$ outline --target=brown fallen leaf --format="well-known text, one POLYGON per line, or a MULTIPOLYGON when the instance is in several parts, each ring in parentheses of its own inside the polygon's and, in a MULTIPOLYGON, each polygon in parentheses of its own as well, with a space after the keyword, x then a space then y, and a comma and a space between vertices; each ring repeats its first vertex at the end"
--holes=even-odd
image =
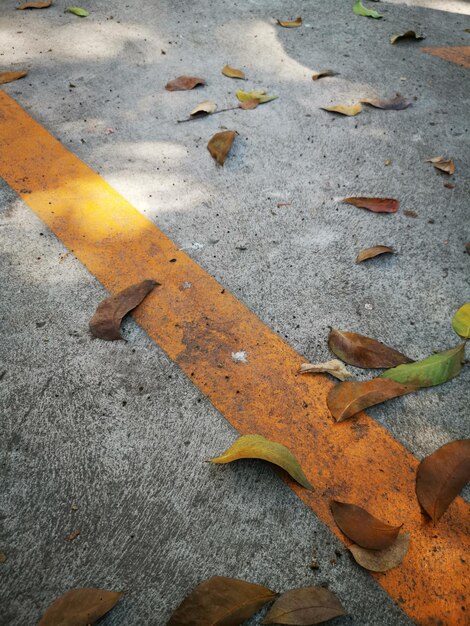
POLYGON ((211 101, 203 101, 193 109, 190 113, 190 117, 201 117, 209 115, 213 113, 217 110, 217 104, 211 101))
POLYGON ((357 563, 364 568, 370 571, 380 572, 384 572, 394 568, 401 564, 409 548, 410 537, 410 533, 404 533, 399 535, 394 544, 387 548, 380 550, 369 550, 355 544, 351 545, 349 549, 357 563))
POLYGON ((65 541, 71 542, 75 540, 80 534, 80 530, 76 530, 72 532, 68 535, 64 537, 65 541))
POLYGON ((415 218, 419 217, 418 216, 418 215, 415 211, 409 210, 404 210, 403 213, 406 217, 415 218))
POLYGON ((302 25, 302 17, 298 17, 294 20, 288 20, 286 21, 277 19, 277 24, 283 27, 288 28, 293 28, 298 27, 302 25))
POLYGON ((338 526, 345 535, 361 547, 373 550, 382 550, 391 546, 395 541, 402 526, 392 526, 371 515, 368 511, 363 508, 353 504, 332 500, 330 504, 330 508, 335 521, 338 526))
POLYGON ((238 132, 230 130, 218 132, 209 140, 207 147, 211 155, 219 165, 223 166, 238 132))
POLYGON ((425 161, 433 164, 435 168, 446 173, 446 174, 453 175, 455 171, 455 165, 452 159, 446 159, 442 156, 438 156, 425 161))
POLYGON ((3 552, 0 552, 0 563, 3 563, 7 561, 8 559, 7 555, 3 552))
POLYGON ((219 576, 214 576, 204 581, 194 589, 183 601, 170 618, 166 626, 206 626, 210 624, 214 626, 239 626, 267 603, 273 600, 278 594, 268 588, 241 580, 219 576))
POLYGON ((9 72, 4 72, 0 73, 0 84, 5 84, 22 78, 28 75, 28 71, 11 71, 9 72))
POLYGON ((306 587, 288 591, 282 594, 275 602, 263 621, 262 624, 282 624, 304 626, 319 624, 342 615, 347 615, 345 611, 337 597, 331 591, 324 587, 306 587))
POLYGON ((358 254, 356 258, 356 263, 358 264, 362 262, 383 254, 389 253, 394 254, 394 249, 388 246, 382 245, 378 245, 373 247, 361 250, 358 254))
POLYGON ((388 100, 378 99, 365 99, 361 100, 361 102, 380 109, 387 110, 403 110, 411 106, 412 106, 412 101, 398 95, 393 98, 388 100))
POLYGON ((340 104, 329 107, 320 107, 326 111, 336 113, 346 116, 355 116, 362 111, 362 107, 361 103, 357 103, 353 105, 344 105, 340 104))
POLYGON ((328 339, 328 345, 331 351, 343 361, 351 365, 362 368, 387 368, 406 363, 413 362, 408 357, 394 349, 372 338, 356 333, 348 331, 341 331, 331 327, 328 339))
POLYGON ((239 79, 245 79, 245 75, 243 71, 238 69, 233 68, 228 65, 225 65, 222 70, 222 74, 223 74, 228 77, 239 79))
POLYGON ((423 460, 418 467, 416 482, 416 491, 418 499, 422 507, 431 518, 435 525, 453 501, 470 479, 470 439, 463 439, 454 441, 444 445, 423 460))
POLYGON ((123 593, 94 588, 76 588, 68 591, 53 602, 49 607, 39 622, 38 626, 77 626, 93 624, 112 609, 122 597, 123 593))
POLYGON ((31 2, 26 2, 16 7, 17 10, 36 9, 42 9, 50 7, 52 4, 52 0, 45 0, 47 1, 31 2))
POLYGON ((188 76, 180 76, 170 81, 166 84, 165 89, 169 91, 190 90, 194 88, 199 85, 205 86, 206 82, 203 78, 188 76))
POLYGON ((388 198, 378 198, 356 197, 349 197, 342 200, 343 203, 351 204, 359 208, 363 208, 378 213, 394 213, 398 211, 400 204, 399 200, 388 198))
POLYGON ((254 109, 260 104, 260 100, 256 98, 253 99, 244 101, 243 101, 239 104, 239 108, 245 110, 250 110, 254 109))
POLYGON ((306 363, 301 365, 299 373, 327 373, 342 381, 353 376, 347 369, 342 362, 336 359, 334 359, 323 363, 315 364, 306 363))
POLYGON ((417 34, 414 30, 410 30, 403 33, 395 35, 390 38, 390 44, 394 44, 398 41, 405 39, 417 40, 421 40, 426 39, 424 35, 417 34))
POLYGON ((120 332, 120 326, 122 318, 130 311, 139 305, 149 292, 161 284, 153 280, 145 280, 140 283, 132 285, 115 295, 106 299, 99 304, 94 315, 89 324, 90 330, 94 336, 109 341, 122 339, 120 332))
POLYGON ((329 77, 338 75, 339 73, 331 69, 324 69, 312 75, 312 80, 316 81, 324 77, 329 77))
POLYGON ((340 383, 331 389, 327 397, 327 405, 332 415, 336 421, 343 421, 355 415, 360 411, 390 399, 411 393, 417 390, 417 388, 409 385, 405 385, 385 378, 376 378, 371 380, 358 382, 344 382, 340 383))

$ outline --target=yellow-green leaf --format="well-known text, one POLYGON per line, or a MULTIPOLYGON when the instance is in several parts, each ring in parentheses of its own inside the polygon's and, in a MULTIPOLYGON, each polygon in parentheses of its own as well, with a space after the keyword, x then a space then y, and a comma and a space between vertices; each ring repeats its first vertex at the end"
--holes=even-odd
POLYGON ((466 339, 470 339, 470 301, 461 306, 455 314, 452 321, 452 326, 455 332, 459 335, 466 339))
POLYGON ((383 15, 374 10, 368 9, 362 5, 361 0, 357 0, 353 7, 353 12, 357 15, 369 17, 373 18, 378 19, 383 17, 383 15))
POLYGON ((67 7, 64 11, 64 12, 69 13, 71 13, 80 17, 85 17, 89 16, 89 12, 86 10, 80 7, 67 7))
POLYGON ((303 472, 299 463, 290 450, 285 446, 276 442, 267 439, 259 435, 245 435, 239 437, 223 454, 210 460, 214 464, 225 464, 240 459, 259 459, 267 461, 279 466, 285 470, 300 484, 308 489, 312 489, 311 485, 303 472))
POLYGON ((259 100, 259 104, 265 103, 278 98, 278 96, 267 95, 265 91, 261 90, 257 90, 249 92, 241 90, 236 90, 236 96, 240 102, 252 100, 259 100))
POLYGON ((245 75, 243 71, 232 67, 228 65, 225 65, 222 70, 222 74, 223 74, 228 77, 239 79, 245 79, 245 75))
POLYGON ((451 349, 438 353, 422 361, 400 365, 383 373, 379 378, 386 378, 402 384, 411 385, 417 387, 427 387, 442 384, 452 379, 460 373, 465 354, 464 349, 465 344, 461 344, 451 349))
POLYGON ((362 111, 362 107, 361 102, 353 105, 344 105, 340 104, 329 107, 321 107, 323 110, 340 114, 347 116, 354 116, 362 111))

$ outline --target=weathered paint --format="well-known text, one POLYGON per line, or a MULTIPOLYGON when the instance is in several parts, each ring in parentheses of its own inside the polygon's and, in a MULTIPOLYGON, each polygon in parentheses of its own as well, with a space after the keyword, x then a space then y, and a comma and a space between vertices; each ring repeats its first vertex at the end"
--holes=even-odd
POLYGON ((441 58, 445 60, 462 66, 466 68, 470 68, 470 46, 462 46, 458 47, 430 48, 421 48, 421 51, 441 58))

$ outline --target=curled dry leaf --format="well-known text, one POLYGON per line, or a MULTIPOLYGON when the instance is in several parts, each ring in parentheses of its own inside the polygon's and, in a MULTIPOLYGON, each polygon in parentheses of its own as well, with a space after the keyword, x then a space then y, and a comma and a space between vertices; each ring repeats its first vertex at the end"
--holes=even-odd
POLYGON ((336 113, 346 116, 355 116, 362 111, 362 107, 361 102, 353 105, 344 105, 340 104, 329 107, 320 107, 326 111, 336 113))
POLYGON ((470 301, 461 306, 455 314, 452 320, 452 326, 455 332, 459 335, 465 339, 470 339, 470 301))
POLYGON ((403 110, 411 106, 412 106, 412 101, 405 98, 398 95, 393 98, 388 100, 378 99, 363 99, 361 102, 380 109, 387 110, 403 110))
POLYGON ((359 208, 363 208, 376 213, 394 213, 398 211, 400 204, 399 200, 388 198, 378 198, 356 197, 349 197, 342 200, 343 203, 351 204, 359 208))
POLYGON ((222 74, 223 74, 228 77, 239 79, 245 79, 245 75, 243 71, 238 69, 233 68, 228 65, 225 65, 222 70, 222 74))
POLYGON ((47 1, 37 2, 26 2, 22 4, 17 7, 16 6, 17 10, 36 9, 42 9, 50 7, 52 4, 52 0, 45 0, 47 1))
POLYGON ((240 459, 259 459, 264 460, 279 466, 289 473, 297 482, 307 489, 312 489, 312 487, 304 474, 298 461, 289 449, 285 446, 276 442, 267 439, 259 435, 245 435, 239 437, 223 454, 210 460, 214 464, 225 464, 240 459))
POLYGON ((145 280, 140 283, 135 284, 123 290, 114 296, 106 299, 99 304, 94 315, 89 323, 90 331, 98 338, 111 341, 121 339, 120 326, 122 319, 128 312, 137 307, 151 290, 160 284, 153 280, 145 280))
POLYGON ((207 147, 211 155, 219 165, 223 166, 226 159, 229 153, 236 136, 236 131, 227 130, 217 133, 212 137, 208 143, 207 147))
POLYGON ((282 594, 275 602, 263 621, 262 624, 278 624, 304 626, 319 624, 339 616, 347 614, 335 594, 323 587, 306 587, 288 591, 282 594))
POLYGON ((395 542, 388 548, 380 550, 369 550, 355 544, 351 545, 349 549, 357 563, 364 568, 370 571, 380 572, 384 572, 394 568, 401 564, 409 548, 410 537, 410 533, 404 533, 399 535, 395 542))
POLYGON ((374 10, 368 9, 362 5, 362 0, 357 0, 353 7, 353 12, 358 15, 363 16, 379 19, 383 17, 381 14, 374 10))
POLYGON ((465 356, 465 344, 461 344, 451 349, 438 353, 424 360, 412 363, 400 365, 388 370, 381 375, 381 378, 388 379, 399 383, 416 387, 427 387, 442 384, 452 379, 460 373, 465 356))
POLYGON ((122 592, 116 592, 95 588, 76 588, 68 591, 53 602, 49 607, 37 626, 80 625, 86 625, 95 623, 115 606, 123 594, 122 592))
POLYGON ((455 171, 455 163, 450 159, 446 159, 442 156, 438 156, 425 161, 433 164, 435 168, 448 174, 453 175, 455 171))
POLYGON ((393 367, 397 365, 412 362, 409 358, 403 354, 395 350, 372 338, 348 331, 342 331, 331 328, 328 340, 328 344, 331 351, 342 360, 351 365, 362 368, 384 368, 393 367))
POLYGON ((330 506, 332 514, 337 525, 346 536, 351 539, 361 547, 373 550, 382 550, 391 546, 395 541, 402 526, 392 526, 371 515, 368 511, 356 505, 335 500, 331 500, 330 506))
POLYGON ((165 87, 166 90, 171 91, 190 90, 200 85, 205 85, 206 81, 202 78, 190 76, 180 76, 168 82, 165 87))
POLYGON ((217 104, 211 101, 203 101, 194 108, 190 113, 190 117, 201 117, 209 115, 213 113, 217 110, 217 104))
POLYGON ((262 104, 276 99, 279 97, 277 96, 267 95, 265 91, 261 90, 256 90, 248 92, 241 90, 236 90, 236 96, 240 102, 243 102, 257 100, 262 104))
POLYGON ((378 245, 373 247, 365 249, 360 251, 356 258, 356 262, 357 264, 375 257, 381 255, 388 253, 394 254, 394 249, 388 246, 382 245, 378 245))
POLYGON ((88 17, 90 13, 86 10, 80 7, 68 7, 63 11, 66 13, 70 13, 80 17, 88 17))
POLYGON ((301 373, 327 373, 342 381, 353 376, 347 369, 342 362, 336 359, 334 359, 323 363, 315 364, 302 364, 299 371, 301 373))
POLYGON ((398 41, 406 39, 409 40, 421 40, 425 39, 425 35, 417 34, 414 30, 410 30, 400 34, 394 35, 390 38, 390 44, 394 44, 398 41))
POLYGON ((260 100, 258 99, 251 99, 253 100, 248 100, 240 102, 239 108, 243 109, 244 110, 250 110, 254 109, 260 104, 260 100))
POLYGON ((470 439, 463 439, 454 441, 444 445, 423 460, 418 467, 416 482, 416 491, 418 499, 422 507, 435 523, 440 519, 452 502, 462 489, 470 480, 470 439))
POLYGON ((288 28, 293 28, 300 27, 302 24, 302 17, 298 17, 294 20, 288 20, 286 21, 277 19, 277 24, 283 27, 288 28))
POLYGON ((327 405, 332 415, 336 421, 342 421, 352 417, 362 410, 383 402, 387 400, 414 392, 417 388, 410 385, 405 385, 383 378, 376 378, 371 380, 358 382, 344 382, 340 383, 331 389, 327 397, 327 405))
POLYGON ((26 71, 13 71, 9 72, 4 72, 0 73, 0 84, 5 84, 22 78, 26 76, 27 76, 28 72, 26 71))
POLYGON ((237 626, 243 623, 263 606, 274 599, 278 595, 268 588, 241 580, 219 576, 215 576, 206 580, 196 587, 183 601, 173 614, 166 626, 206 626, 210 624, 214 626, 237 626))
POLYGON ((312 75, 312 80, 316 81, 324 77, 329 77, 338 75, 338 72, 335 71, 331 69, 324 69, 312 75))

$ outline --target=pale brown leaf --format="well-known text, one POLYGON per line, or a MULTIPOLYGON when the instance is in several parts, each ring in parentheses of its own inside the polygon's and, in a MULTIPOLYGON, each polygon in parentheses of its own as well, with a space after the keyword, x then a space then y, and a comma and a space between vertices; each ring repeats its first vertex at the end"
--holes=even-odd
POLYGON ((334 359, 323 363, 313 364, 306 363, 301 365, 299 372, 302 373, 327 373, 342 381, 352 376, 352 375, 347 369, 342 362, 336 359, 334 359))
POLYGON ((394 254, 393 248, 383 245, 378 245, 370 248, 364 249, 359 252, 356 258, 356 263, 358 264, 366 260, 377 257, 377 256, 388 253, 394 254))
POLYGON ((9 72, 4 72, 0 73, 0 84, 5 84, 22 78, 28 75, 28 71, 11 71, 9 72))
POLYGON ((370 571, 380 572, 384 572, 399 566, 405 557, 409 547, 410 537, 410 533, 403 533, 398 536, 395 542, 390 547, 380 550, 369 550, 355 544, 351 545, 349 549, 357 563, 364 568, 370 571))
POLYGON ((165 89, 169 91, 190 90, 200 85, 205 86, 206 82, 203 78, 188 76, 180 76, 170 81, 166 84, 165 89))
POLYGON ((362 106, 360 102, 353 105, 346 105, 340 104, 329 107, 320 107, 326 111, 336 113, 346 116, 355 116, 362 111, 362 106))
POLYGON ((335 594, 323 587, 306 587, 288 591, 282 594, 275 602, 263 621, 262 624, 276 624, 300 626, 309 626, 322 623, 342 615, 347 614, 335 594))
POLYGON ((388 198, 379 198, 357 197, 349 197, 342 200, 343 203, 351 204, 359 208, 363 208, 376 213, 394 213, 398 211, 400 204, 399 200, 388 198))
POLYGON ((190 113, 190 117, 204 116, 209 115, 213 113, 217 110, 217 104, 211 101, 203 101, 194 108, 190 113))
POLYGON ((232 146, 238 132, 230 130, 226 131, 218 132, 209 140, 207 147, 211 155, 219 165, 223 166, 232 146))
POLYGON ((455 163, 450 159, 446 159, 442 156, 438 156, 425 161, 433 164, 435 168, 446 173, 446 174, 453 175, 455 171, 455 163))
POLYGON ((232 67, 228 65, 225 65, 222 70, 222 74, 223 74, 228 77, 238 79, 245 79, 245 75, 243 71, 232 67))
POLYGON ((122 596, 123 592, 115 592, 102 589, 92 588, 76 588, 68 591, 53 602, 49 607, 39 622, 38 626, 86 626, 96 622, 113 608, 122 596))

